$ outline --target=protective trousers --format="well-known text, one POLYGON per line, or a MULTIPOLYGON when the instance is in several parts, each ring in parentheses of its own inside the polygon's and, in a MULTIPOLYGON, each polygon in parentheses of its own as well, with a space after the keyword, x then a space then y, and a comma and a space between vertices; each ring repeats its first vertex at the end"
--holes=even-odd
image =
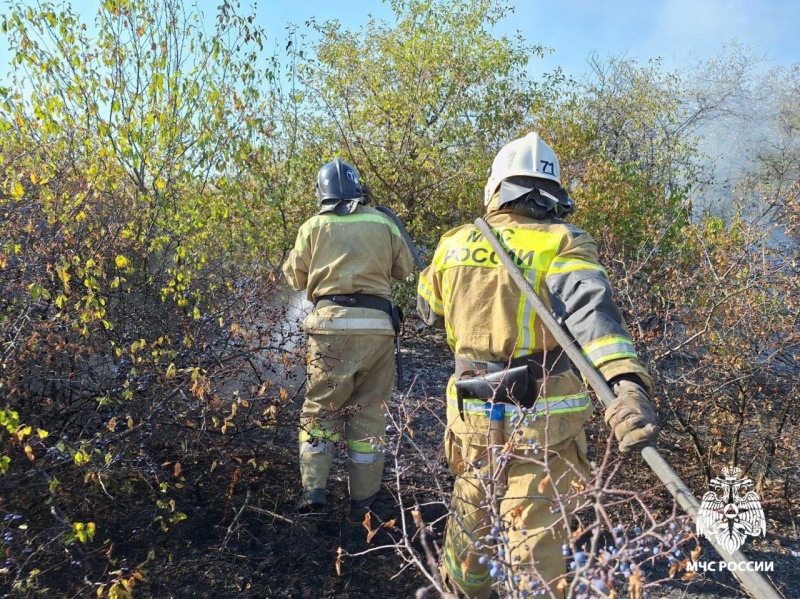
MULTIPOLYGON (((445 530, 443 574, 469 599, 484 599, 489 597, 495 568, 500 572, 510 572, 517 588, 530 590, 543 589, 546 584, 557 598, 564 595, 556 590, 559 577, 566 573, 566 563, 561 547, 569 538, 569 516, 574 506, 565 497, 573 481, 584 479, 591 470, 586 457, 586 441, 582 431, 547 448, 537 450, 515 445, 494 484, 489 484, 490 468, 486 442, 490 434, 465 433, 463 423, 455 427, 461 434, 454 432, 453 418, 461 418, 452 408, 448 408, 448 428, 445 440, 445 449, 449 465, 456 475, 450 513, 445 530)), ((476 417, 468 415, 474 431, 481 427, 476 417)), ((498 472, 496 458, 492 470, 498 472)), ((513 436, 506 433, 506 442, 513 436)), ((484 419, 484 429, 488 424, 488 419, 484 419)))
POLYGON ((365 500, 379 491, 384 466, 385 412, 391 393, 394 376, 394 338, 389 335, 359 335, 341 331, 334 334, 309 334, 307 360, 307 389, 301 413, 299 438, 301 477, 304 491, 325 488, 334 457, 335 443, 345 436, 348 453, 349 496, 354 501, 365 500))

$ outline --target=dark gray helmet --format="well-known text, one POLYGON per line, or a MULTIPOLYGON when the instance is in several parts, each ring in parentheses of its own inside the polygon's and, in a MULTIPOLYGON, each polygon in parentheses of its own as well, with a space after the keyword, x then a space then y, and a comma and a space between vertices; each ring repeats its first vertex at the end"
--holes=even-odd
POLYGON ((325 202, 343 200, 358 200, 363 202, 362 189, 355 167, 337 158, 326 164, 319 170, 316 183, 317 201, 320 206, 325 202))

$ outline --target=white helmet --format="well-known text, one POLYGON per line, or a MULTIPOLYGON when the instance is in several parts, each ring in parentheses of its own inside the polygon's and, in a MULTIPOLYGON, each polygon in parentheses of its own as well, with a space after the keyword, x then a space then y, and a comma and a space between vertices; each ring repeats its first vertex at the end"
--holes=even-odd
POLYGON ((488 205, 503 181, 508 178, 517 176, 541 178, 553 181, 560 186, 560 169, 558 160, 555 154, 548 144, 542 141, 538 133, 532 132, 524 137, 516 139, 508 143, 499 151, 492 164, 484 193, 484 204, 488 205))

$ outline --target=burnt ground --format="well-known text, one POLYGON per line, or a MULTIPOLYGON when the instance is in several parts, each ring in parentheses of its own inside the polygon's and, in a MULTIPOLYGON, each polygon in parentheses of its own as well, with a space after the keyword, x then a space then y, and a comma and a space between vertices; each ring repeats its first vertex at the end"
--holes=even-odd
MULTIPOLYGON (((329 510, 322 515, 298 516, 292 511, 299 492, 295 419, 302 397, 293 399, 280 426, 250 429, 225 451, 227 460, 215 446, 196 463, 184 463, 181 475, 186 482, 177 501, 187 517, 164 534, 154 528, 152 512, 110 505, 107 514, 95 514, 97 521, 105 521, 115 556, 126 556, 113 563, 123 572, 142 572, 133 590, 133 597, 340 599, 411 598, 429 582, 412 559, 427 567, 413 509, 421 515, 429 547, 434 551, 442 536, 447 495, 453 483, 442 454, 445 384, 452 367, 452 358, 441 333, 418 327, 418 320, 408 318, 403 351, 407 390, 394 392, 389 437, 390 447, 382 490, 370 528, 377 531, 368 544, 364 523, 350 521, 343 458, 336 463, 329 486, 329 510), (404 424, 408 425, 402 438, 396 431, 404 424)), ((775 561, 774 581, 786 598, 800 599, 800 546, 784 508, 767 506, 768 536, 758 542, 748 541, 746 549, 754 560, 775 561)), ((666 560, 645 563, 648 597, 742 597, 731 575, 699 575, 684 583, 678 579, 655 582, 669 576, 666 560)), ((672 502, 638 457, 625 457, 620 464, 620 486, 647 493, 649 508, 663 520, 672 511, 672 502)), ((668 422, 659 449, 698 493, 704 492, 704 484, 670 430, 668 422)), ((597 459, 601 449, 605 449, 607 436, 598 408, 589 425, 590 459, 597 459)), ((84 593, 43 595, 99 597, 93 588, 84 593)), ((46 583, 53 590, 60 586, 56 570, 46 583)), ((713 560, 713 550, 702 540, 703 556, 713 560)), ((620 598, 629 594, 619 585, 620 598)))
MULTIPOLYGON (((409 560, 410 552, 402 547, 403 514, 408 537, 418 556, 423 556, 410 512, 416 505, 427 527, 432 547, 441 541, 446 495, 453 481, 445 467, 441 443, 444 414, 444 387, 452 367, 451 355, 441 333, 422 328, 410 317, 402 345, 407 390, 394 392, 392 417, 409 423, 410 431, 394 457, 388 455, 383 487, 376 510, 384 522, 395 519, 394 528, 381 527, 368 544, 364 524, 350 521, 344 461, 340 459, 334 467, 329 488, 329 511, 323 515, 298 516, 292 512, 298 493, 296 432, 290 425, 252 441, 262 444, 258 453, 270 463, 260 478, 236 485, 229 514, 207 514, 206 521, 222 523, 210 528, 198 527, 176 552, 172 566, 151 579, 144 592, 161 597, 228 597, 364 599, 412 597, 429 582, 409 560), (338 575, 336 561, 340 547, 343 552, 338 575), (406 508, 404 513, 397 504, 400 500, 406 508)), ((770 534, 762 542, 747 544, 753 560, 775 560, 775 581, 787 598, 800 599, 800 545, 780 533, 783 520, 780 513, 768 513, 770 534)), ((648 588, 649 597, 743 597, 732 575, 706 574, 685 582, 670 580, 648 588)), ((630 489, 654 489, 659 483, 638 457, 626 458, 622 470, 630 489)), ((606 436, 598 410, 589 425, 590 456, 605 446, 606 436)), ((668 513, 673 506, 666 492, 653 493, 654 511, 668 513)), ((666 561, 645 569, 651 582, 668 576, 666 561)), ((669 461, 680 461, 680 452, 665 440, 662 450, 669 461)), ((389 445, 398 443, 397 427, 390 428, 389 445)), ((703 541, 703 555, 715 560, 713 549, 703 541)), ((381 520, 377 518, 369 523, 374 530, 381 520)), ((294 402, 299 409, 300 396, 294 402)), ((195 510, 204 510, 201 502, 195 510)))

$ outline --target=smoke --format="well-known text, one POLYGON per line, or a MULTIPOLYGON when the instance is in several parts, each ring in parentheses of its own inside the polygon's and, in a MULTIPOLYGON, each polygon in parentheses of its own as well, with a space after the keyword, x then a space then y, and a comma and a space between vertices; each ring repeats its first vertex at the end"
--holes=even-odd
POLYGON ((730 220, 737 210, 749 221, 767 226, 779 215, 776 210, 790 185, 798 180, 797 159, 800 154, 800 136, 793 118, 800 103, 800 68, 768 67, 765 60, 754 56, 749 49, 734 45, 726 47, 716 58, 697 65, 683 74, 690 85, 690 96, 696 100, 692 109, 701 114, 695 131, 703 176, 694 191, 692 199, 695 214, 705 211, 730 220))

